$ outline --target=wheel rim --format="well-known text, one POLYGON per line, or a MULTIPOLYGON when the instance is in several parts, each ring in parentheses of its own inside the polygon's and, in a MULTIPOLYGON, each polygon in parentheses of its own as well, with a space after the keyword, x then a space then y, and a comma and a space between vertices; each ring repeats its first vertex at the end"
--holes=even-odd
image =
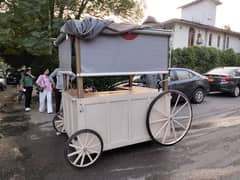
POLYGON ((187 133, 191 125, 192 117, 192 111, 191 104, 186 96, 182 93, 174 90, 170 90, 163 93, 158 96, 150 105, 147 117, 147 123, 148 131, 152 139, 158 143, 165 145, 172 145, 180 141, 187 133))
POLYGON ((200 90, 198 90, 195 94, 195 98, 196 102, 202 102, 203 101, 204 93, 200 90))
POLYGON ((85 131, 80 131, 71 136, 67 143, 67 149, 65 154, 67 159, 70 163, 72 165, 76 167, 85 167, 89 166, 95 162, 100 156, 102 152, 103 147, 103 143, 101 138, 96 132, 89 130, 83 130, 85 131))
POLYGON ((54 128, 57 132, 64 133, 65 133, 64 122, 64 120, 63 113, 60 113, 56 115, 53 120, 53 124, 54 128))
POLYGON ((234 95, 236 96, 240 96, 239 95, 240 90, 239 87, 235 87, 234 91, 234 95))

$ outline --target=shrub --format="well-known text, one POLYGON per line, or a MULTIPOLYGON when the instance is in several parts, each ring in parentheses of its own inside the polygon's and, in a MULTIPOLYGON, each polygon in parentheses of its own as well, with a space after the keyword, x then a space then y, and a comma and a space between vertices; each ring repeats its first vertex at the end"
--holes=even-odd
POLYGON ((172 67, 178 67, 187 68, 191 69, 200 73, 204 73, 213 68, 219 66, 240 66, 240 54, 236 53, 231 49, 228 49, 223 51, 213 48, 195 46, 193 47, 172 50, 172 67))

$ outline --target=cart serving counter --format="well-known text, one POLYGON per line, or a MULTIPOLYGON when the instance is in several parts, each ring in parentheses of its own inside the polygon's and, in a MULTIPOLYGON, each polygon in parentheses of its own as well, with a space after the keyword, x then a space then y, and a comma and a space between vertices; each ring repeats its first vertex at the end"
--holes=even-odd
MULTIPOLYGON (((132 86, 131 75, 152 74, 164 74, 166 78, 168 71, 169 47, 169 40, 171 32, 164 30, 150 29, 135 30, 118 35, 101 34, 91 40, 86 41, 73 35, 74 41, 76 58, 77 78, 77 90, 70 90, 64 91, 62 99, 64 116, 63 121, 64 128, 66 133, 69 138, 65 145, 65 156, 69 163, 76 167, 86 167, 94 163, 100 156, 103 151, 152 140, 162 145, 172 145, 180 141, 187 133, 190 127, 192 119, 192 111, 190 102, 184 94, 178 91, 168 90, 166 83, 163 91, 149 88, 132 86), (83 89, 83 78, 91 76, 115 76, 117 75, 125 75, 130 76, 129 87, 123 87, 114 91, 94 92, 85 93, 83 89)), ((71 48, 66 52, 66 44, 70 39, 65 40, 60 44, 65 44, 60 48, 65 59, 71 56, 71 48)))

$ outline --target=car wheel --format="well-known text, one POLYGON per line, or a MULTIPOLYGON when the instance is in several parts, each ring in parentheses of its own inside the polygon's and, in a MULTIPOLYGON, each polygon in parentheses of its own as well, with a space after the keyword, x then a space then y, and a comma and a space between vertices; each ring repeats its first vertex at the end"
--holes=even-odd
POLYGON ((202 88, 198 88, 194 91, 192 101, 195 103, 199 104, 202 103, 205 97, 205 94, 203 89, 202 88))
POLYGON ((240 92, 240 90, 238 86, 236 86, 233 88, 232 95, 232 96, 237 97, 239 96, 240 92))

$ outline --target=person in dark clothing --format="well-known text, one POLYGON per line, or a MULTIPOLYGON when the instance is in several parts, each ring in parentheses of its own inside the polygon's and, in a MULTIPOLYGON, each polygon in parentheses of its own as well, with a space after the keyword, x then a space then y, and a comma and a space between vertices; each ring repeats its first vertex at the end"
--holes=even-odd
POLYGON ((31 67, 28 67, 26 70, 26 71, 22 77, 20 81, 21 87, 22 89, 25 93, 25 111, 30 111, 31 109, 31 102, 33 87, 35 76, 34 77, 31 73, 31 67))

